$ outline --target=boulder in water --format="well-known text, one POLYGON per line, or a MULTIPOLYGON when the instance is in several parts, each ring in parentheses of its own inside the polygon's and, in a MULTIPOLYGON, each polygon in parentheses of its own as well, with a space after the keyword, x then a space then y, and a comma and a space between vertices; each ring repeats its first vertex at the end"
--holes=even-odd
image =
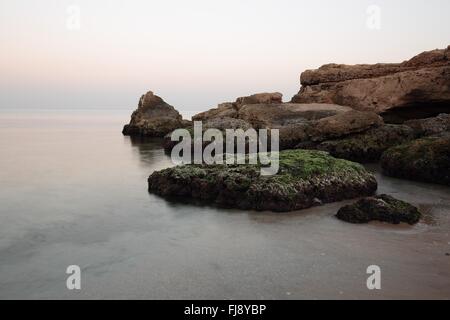
POLYGON ((205 165, 188 164, 154 172, 148 179, 149 192, 171 199, 193 200, 201 203, 214 204, 220 206, 244 209, 280 211, 289 211, 307 208, 315 205, 359 197, 373 194, 377 188, 375 177, 360 165, 346 160, 334 158, 325 152, 319 151, 297 150, 280 151, 279 158, 279 170, 277 174, 270 176, 264 176, 260 174, 261 165, 257 164, 225 165, 227 164, 205 165))
POLYGON ((416 207, 403 201, 396 199, 391 196, 383 194, 375 197, 368 197, 358 200, 356 203, 342 207, 336 215, 338 219, 352 223, 366 223, 373 220, 382 221, 397 224, 404 222, 410 224, 415 224, 420 220, 421 214, 416 207))

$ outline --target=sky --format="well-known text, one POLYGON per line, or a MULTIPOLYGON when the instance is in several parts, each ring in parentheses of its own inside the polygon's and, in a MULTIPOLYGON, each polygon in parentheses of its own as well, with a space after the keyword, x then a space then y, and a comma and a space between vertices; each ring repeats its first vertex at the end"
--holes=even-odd
POLYGON ((107 0, 0 0, 0 108, 112 108, 135 109, 140 95, 151 90, 186 115, 214 107, 220 102, 234 101, 236 97, 259 92, 282 92, 286 102, 300 89, 299 76, 302 71, 316 68, 327 63, 358 63, 401 62, 423 51, 447 47, 450 43, 450 1, 446 0, 251 0, 107 0))

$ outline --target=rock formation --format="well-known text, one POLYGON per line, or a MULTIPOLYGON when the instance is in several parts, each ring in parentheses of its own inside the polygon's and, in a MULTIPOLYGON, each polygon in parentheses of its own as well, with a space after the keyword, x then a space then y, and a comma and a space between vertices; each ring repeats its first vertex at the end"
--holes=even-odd
POLYGON ((354 133, 362 132, 374 127, 377 127, 383 124, 382 118, 376 114, 372 112, 349 111, 344 113, 338 114, 334 116, 324 118, 317 121, 312 124, 311 141, 323 141, 329 139, 342 137, 354 133))
POLYGON ((396 199, 391 196, 383 194, 375 197, 368 197, 361 199, 355 203, 341 208, 336 215, 338 219, 352 223, 366 223, 373 220, 382 221, 397 224, 404 222, 410 224, 415 224, 420 220, 421 214, 416 207, 403 201, 396 199))
POLYGON ((282 95, 279 93, 260 93, 244 97, 237 98, 235 102, 228 102, 219 104, 218 107, 198 114, 192 117, 192 121, 205 121, 213 119, 215 123, 219 123, 221 119, 240 119, 251 125, 254 129, 265 128, 278 128, 282 126, 299 122, 306 120, 316 120, 325 117, 352 110, 350 107, 328 104, 302 104, 282 103, 282 95))
POLYGON ((431 118, 410 120, 405 122, 404 124, 412 128, 417 136, 426 136, 443 133, 444 132, 450 132, 450 114, 441 114, 436 117, 431 118))
POLYGON ((245 105, 240 108, 236 117, 251 124, 255 129, 266 128, 280 128, 287 125, 296 124, 310 120, 316 120, 353 110, 349 107, 327 104, 299 104, 286 103, 282 104, 255 104, 245 105))
POLYGON ((391 122, 402 122, 408 119, 435 116, 441 112, 450 112, 450 46, 445 49, 426 52, 420 54, 408 61, 396 64, 352 65, 327 64, 316 70, 309 70, 302 73, 300 81, 302 86, 299 93, 292 98, 292 103, 328 103, 349 106, 360 111, 372 111, 382 115, 386 119, 391 122))
POLYGON ((217 118, 227 117, 232 118, 237 118, 239 109, 244 105, 257 104, 270 104, 275 103, 279 104, 282 103, 282 94, 277 92, 273 93, 262 93, 254 94, 249 96, 241 97, 237 98, 235 102, 227 102, 219 104, 217 108, 206 111, 198 114, 192 117, 192 121, 203 121, 208 119, 217 118))
POLYGON ((262 93, 254 94, 249 96, 241 97, 237 98, 235 103, 238 109, 242 106, 244 105, 253 104, 263 104, 282 103, 282 94, 278 92, 273 92, 275 93, 262 93))
MULTIPOLYGON (((403 63, 364 65, 344 65, 330 64, 302 73, 300 92, 288 103, 283 103, 281 93, 261 93, 238 98, 233 102, 221 103, 218 107, 193 116, 192 121, 202 121, 204 130, 214 128, 224 131, 228 129, 279 129, 280 171, 275 176, 260 176, 260 165, 185 165, 154 172, 148 179, 149 191, 168 198, 178 197, 223 206, 259 210, 288 211, 307 208, 313 205, 373 194, 377 186, 376 179, 361 166, 350 161, 373 162, 380 159, 384 173, 391 176, 450 185, 450 45, 447 49, 425 52, 403 63)), ((149 91, 141 98, 138 109, 133 113, 131 121, 124 129, 125 134, 165 137, 163 146, 168 152, 177 142, 170 141, 170 133, 176 128, 187 128, 192 135, 192 122, 182 120, 179 112, 149 91)), ((363 199, 338 211, 338 218, 357 223, 374 220, 415 223, 421 217, 416 208, 386 195, 363 199)), ((210 142, 204 141, 204 147, 210 142)))
POLYGON ((383 171, 386 175, 407 179, 450 185, 450 133, 447 132, 440 135, 425 137, 391 148, 384 152, 381 158, 381 164, 383 171))
MULTIPOLYGON (((353 110, 348 107, 324 104, 272 104, 266 105, 254 104, 242 106, 238 113, 237 118, 223 117, 208 117, 203 122, 203 129, 216 128, 220 130, 231 129, 241 129, 246 130, 250 128, 260 129, 266 128, 279 130, 279 146, 281 150, 302 148, 303 149, 316 149, 321 142, 333 139, 340 139, 384 125, 382 118, 373 112, 364 112, 353 110)), ((166 135, 164 145, 166 151, 170 151, 177 142, 170 141, 170 135, 166 135)), ((383 151, 394 144, 394 139, 379 142, 383 151)), ((342 152, 343 158, 347 159, 342 152)), ((351 152, 358 152, 358 149, 351 152)), ((413 131, 408 126, 408 130, 413 131)))
POLYGON ((259 210, 286 211, 298 210, 321 204, 373 194, 377 188, 377 183, 373 175, 366 171, 361 165, 345 160, 333 158, 324 152, 318 151, 296 150, 281 151, 279 161, 280 167, 277 175, 267 176, 260 175, 260 165, 196 165, 192 164, 174 167, 154 172, 148 179, 149 191, 162 196, 172 198, 177 197, 181 200, 189 199, 220 206, 259 210))
POLYGON ((405 125, 399 125, 387 124, 374 128, 370 129, 364 132, 333 140, 329 140, 322 142, 315 147, 317 149, 329 152, 332 156, 362 163, 375 162, 379 160, 383 153, 385 151, 389 148, 409 141, 415 138, 414 130, 405 125))
MULTIPOLYGON (((386 125, 377 113, 356 111, 348 107, 324 104, 288 104, 278 104, 264 105, 258 104, 242 106, 238 113, 241 118, 219 117, 209 118, 203 122, 203 129, 216 128, 220 130, 230 129, 269 128, 279 129, 279 144, 280 150, 293 149, 316 149, 330 152, 331 155, 348 160, 362 162, 374 162, 378 160, 383 152, 391 147, 414 139, 416 135, 413 129, 405 125, 386 125)), ((177 143, 170 140, 170 136, 165 136, 164 148, 169 152, 177 143)))
MULTIPOLYGON (((356 111, 349 107, 332 104, 320 104, 316 103, 308 104, 281 103, 281 93, 262 93, 236 99, 236 102, 219 104, 217 108, 203 112, 192 117, 192 121, 203 121, 203 129, 216 128, 221 130, 230 129, 241 129, 246 130, 250 128, 259 129, 280 129, 280 150, 303 146, 310 145, 311 137, 319 142, 321 134, 324 141, 330 135, 338 136, 363 131, 382 122, 381 118, 373 113, 367 114, 356 111), (334 133, 326 132, 332 130, 333 125, 340 128, 339 132, 334 133), (341 119, 338 114, 349 113, 341 119), (319 120, 329 118, 329 122, 319 120)), ((174 144, 167 135, 164 144, 166 151, 170 151, 174 144)))
POLYGON ((163 137, 167 134, 175 129, 190 126, 190 121, 182 120, 182 116, 174 108, 174 107, 168 104, 161 98, 153 94, 154 93, 150 91, 143 95, 140 99, 137 110, 133 112, 130 123, 124 126, 123 131, 123 135, 134 135, 152 137, 163 137))

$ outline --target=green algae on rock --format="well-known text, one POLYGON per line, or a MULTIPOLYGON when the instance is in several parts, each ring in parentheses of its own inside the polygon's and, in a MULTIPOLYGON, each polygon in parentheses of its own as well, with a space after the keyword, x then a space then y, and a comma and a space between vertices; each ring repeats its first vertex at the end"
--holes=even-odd
POLYGON ((393 146, 401 144, 414 139, 414 131, 410 127, 403 125, 392 125, 388 124, 375 128, 371 129, 365 132, 353 135, 336 140, 324 141, 317 146, 317 149, 329 152, 332 156, 362 163, 375 162, 379 160, 384 151, 393 146))
POLYGON ((390 176, 420 181, 437 183, 439 184, 450 185, 450 133, 437 136, 430 136, 419 139, 388 149, 383 155, 381 159, 381 166, 385 174, 390 176))
POLYGON ((200 165, 193 164, 178 166, 154 172, 148 179, 148 191, 164 197, 178 199, 191 199, 219 206, 259 211, 268 210, 280 212, 304 209, 315 205, 359 197, 373 194, 377 188, 377 183, 375 177, 360 165, 346 160, 333 158, 327 152, 312 150, 286 150, 279 153, 279 170, 277 174, 272 176, 264 176, 260 174, 261 164, 228 165, 222 164, 208 165, 204 164, 200 165))
POLYGON ((375 197, 368 197, 358 200, 356 203, 342 207, 336 215, 337 218, 344 221, 352 223, 366 223, 373 220, 382 221, 397 224, 404 222, 411 224, 417 223, 421 219, 421 214, 417 208, 406 202, 396 199, 391 196, 383 194, 375 197))

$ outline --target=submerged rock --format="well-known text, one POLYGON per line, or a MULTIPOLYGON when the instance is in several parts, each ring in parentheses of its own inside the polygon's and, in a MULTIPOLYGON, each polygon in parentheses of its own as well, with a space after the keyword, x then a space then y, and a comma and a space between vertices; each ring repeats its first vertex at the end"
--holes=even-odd
POLYGON ((450 185, 450 133, 446 133, 438 136, 430 136, 419 139, 391 148, 384 152, 381 158, 381 166, 385 174, 390 176, 408 179, 441 184, 450 185))
POLYGON ((309 70, 302 73, 301 78, 301 88, 299 93, 290 100, 295 103, 331 103, 349 106, 360 111, 373 111, 394 122, 402 122, 409 119, 433 116, 449 110, 450 96, 450 46, 445 49, 426 52, 422 53, 408 61, 394 64, 356 65, 327 64, 316 70, 309 70))
POLYGON ((352 135, 341 139, 325 141, 316 146, 317 149, 329 152, 332 156, 362 163, 375 162, 379 160, 384 151, 391 147, 404 143, 411 140, 415 137, 413 129, 405 125, 391 125, 390 124, 370 129, 365 132, 352 135))
POLYGON ((333 158, 328 153, 320 151, 295 150, 280 151, 279 168, 278 174, 271 176, 264 176, 260 174, 261 165, 194 165, 194 164, 179 166, 155 172, 148 179, 148 187, 150 192, 166 197, 178 199, 192 199, 202 202, 221 206, 245 209, 280 211, 289 211, 302 209, 323 203, 338 201, 373 194, 377 188, 375 177, 360 165, 346 160, 333 158))
POLYGON ((136 135, 148 137, 163 137, 170 132, 178 128, 186 127, 190 125, 190 121, 184 120, 177 110, 172 106, 168 104, 161 98, 153 94, 154 93, 150 91, 143 95, 140 99, 137 110, 132 113, 130 123, 124 126, 123 131, 123 135, 136 135))
POLYGON ((358 200, 356 203, 342 207, 336 215, 338 219, 352 223, 366 223, 373 220, 382 221, 397 224, 404 222, 411 224, 417 223, 421 219, 421 214, 417 208, 406 202, 396 199, 391 196, 383 194, 375 197, 368 197, 358 200))

